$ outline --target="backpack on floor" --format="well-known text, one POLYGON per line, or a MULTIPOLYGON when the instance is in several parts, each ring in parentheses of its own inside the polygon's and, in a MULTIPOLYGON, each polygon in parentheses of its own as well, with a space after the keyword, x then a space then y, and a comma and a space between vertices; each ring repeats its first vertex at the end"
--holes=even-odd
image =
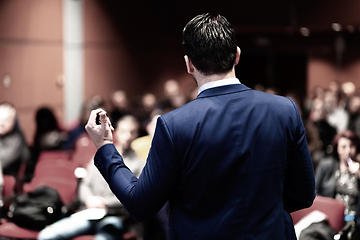
POLYGON ((63 204, 57 190, 47 186, 40 186, 33 191, 17 196, 14 201, 11 205, 8 213, 10 221, 21 227, 34 230, 40 230, 62 218, 62 210, 63 204))

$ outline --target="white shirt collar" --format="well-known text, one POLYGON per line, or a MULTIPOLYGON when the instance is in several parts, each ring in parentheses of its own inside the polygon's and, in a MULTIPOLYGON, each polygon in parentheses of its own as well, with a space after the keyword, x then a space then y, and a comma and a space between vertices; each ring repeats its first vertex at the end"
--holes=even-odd
POLYGON ((226 79, 214 81, 203 84, 199 89, 198 94, 199 94, 203 91, 207 89, 213 88, 216 87, 228 85, 235 84, 241 84, 239 80, 240 79, 234 78, 228 78, 230 79, 226 79))

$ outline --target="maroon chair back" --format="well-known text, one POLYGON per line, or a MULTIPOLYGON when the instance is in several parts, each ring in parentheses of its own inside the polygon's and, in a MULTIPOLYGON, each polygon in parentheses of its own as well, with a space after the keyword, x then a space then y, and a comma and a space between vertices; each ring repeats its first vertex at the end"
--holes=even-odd
POLYGON ((24 228, 22 228, 11 222, 3 222, 0 226, 0 236, 5 237, 7 238, 5 239, 25 239, 27 240, 32 239, 36 240, 39 233, 39 231, 32 230, 24 228))
POLYGON ((329 225, 337 231, 339 232, 344 226, 345 225, 344 218, 344 213, 345 207, 343 202, 332 198, 320 196, 317 196, 314 201, 313 205, 309 208, 304 209, 291 213, 292 218, 294 223, 295 224, 312 211, 317 210, 323 213, 327 216, 329 223, 329 225))
POLYGON ((65 160, 69 160, 70 159, 70 155, 68 151, 60 150, 49 150, 45 151, 42 151, 39 156, 38 159, 37 163, 38 163, 45 160, 45 161, 50 160, 48 161, 61 159, 65 160))
POLYGON ((3 175, 4 183, 3 187, 2 194, 3 199, 5 199, 14 195, 15 194, 16 180, 14 176, 10 175, 3 175))
POLYGON ((85 134, 80 135, 76 141, 75 145, 75 149, 71 157, 71 162, 73 162, 78 165, 77 166, 86 168, 89 163, 93 158, 97 150, 97 149, 86 132, 85 134))

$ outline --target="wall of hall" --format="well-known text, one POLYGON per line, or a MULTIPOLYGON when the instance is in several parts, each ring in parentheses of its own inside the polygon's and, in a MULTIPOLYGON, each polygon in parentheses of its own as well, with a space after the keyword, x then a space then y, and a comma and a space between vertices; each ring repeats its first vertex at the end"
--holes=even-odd
MULTIPOLYGON (((48 106, 52 107, 61 124, 66 127, 68 123, 63 122, 64 116, 64 90, 63 86, 65 77, 63 71, 63 7, 62 0, 33 0, 29 1, 17 0, 2 0, 0 4, 0 102, 6 101, 14 104, 18 111, 19 122, 28 142, 32 144, 35 131, 35 111, 42 106, 48 106)), ((129 42, 131 38, 126 37, 119 27, 115 25, 107 12, 97 0, 87 0, 83 2, 84 42, 83 48, 84 60, 84 79, 83 89, 84 101, 95 95, 101 95, 108 104, 112 92, 118 89, 124 89, 132 99, 146 92, 151 92, 161 95, 162 91, 162 85, 167 79, 174 78, 181 81, 186 90, 189 82, 191 87, 196 86, 191 78, 186 74, 181 51, 174 55, 166 48, 160 51, 156 48, 138 48, 129 42)), ((179 47, 182 44, 176 41, 179 47)))
POLYGON ((349 82, 349 81, 354 83, 358 90, 360 90, 360 55, 357 57, 352 57, 348 59, 347 63, 340 67, 336 64, 332 57, 328 56, 314 56, 308 60, 307 69, 307 92, 312 93, 315 87, 322 87, 326 89, 331 81, 336 81, 340 83, 349 82))
POLYGON ((62 76, 63 72, 62 41, 62 7, 61 0, 33 0, 29 1, 17 0, 5 0, 0 2, 0 102, 5 101, 13 103, 18 111, 19 121, 28 141, 32 142, 33 135, 35 131, 34 117, 36 109, 40 106, 45 105, 52 106, 57 116, 61 119, 63 112, 63 101, 62 76))
MULTIPOLYGON (((312 31, 316 30, 323 33, 327 37, 314 41, 309 58, 307 70, 307 91, 312 92, 315 86, 327 87, 329 82, 334 80, 342 83, 347 81, 351 81, 360 89, 360 71, 359 67, 360 55, 359 37, 360 15, 356 13, 360 12, 360 2, 355 0, 350 0, 345 3, 340 1, 332 0, 328 1, 305 1, 302 3, 303 7, 299 8, 298 21, 300 25, 309 27, 312 31), (340 23, 341 30, 338 34, 332 30, 332 23, 340 23), (335 40, 339 33, 343 36, 340 44, 335 40)), ((310 33, 309 39, 313 38, 314 33, 310 33)))

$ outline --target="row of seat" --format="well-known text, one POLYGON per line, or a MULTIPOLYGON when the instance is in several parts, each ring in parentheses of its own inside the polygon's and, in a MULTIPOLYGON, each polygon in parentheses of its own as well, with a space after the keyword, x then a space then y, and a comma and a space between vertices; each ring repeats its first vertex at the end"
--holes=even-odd
MULTIPOLYGON (((24 183, 20 192, 25 193, 35 190, 39 186, 44 185, 49 186, 57 190, 65 206, 71 205, 76 200, 77 196, 78 184, 80 179, 75 173, 78 168, 86 168, 86 167, 92 159, 96 151, 96 147, 92 143, 87 134, 82 134, 77 140, 75 144, 75 149, 73 152, 65 151, 45 151, 41 153, 39 157, 33 173, 33 177, 29 183, 24 183)), ((2 219, 2 223, 0 226, 0 238, 17 239, 36 239, 38 235, 39 231, 22 228, 11 222, 2 219)), ((20 191, 16 190, 16 179, 12 176, 5 175, 4 178, 3 198, 8 199, 15 196, 20 191)), ((95 236, 83 236, 72 239, 75 240, 92 240, 95 236)), ((135 234, 127 233, 122 237, 125 239, 136 239, 135 234)))

